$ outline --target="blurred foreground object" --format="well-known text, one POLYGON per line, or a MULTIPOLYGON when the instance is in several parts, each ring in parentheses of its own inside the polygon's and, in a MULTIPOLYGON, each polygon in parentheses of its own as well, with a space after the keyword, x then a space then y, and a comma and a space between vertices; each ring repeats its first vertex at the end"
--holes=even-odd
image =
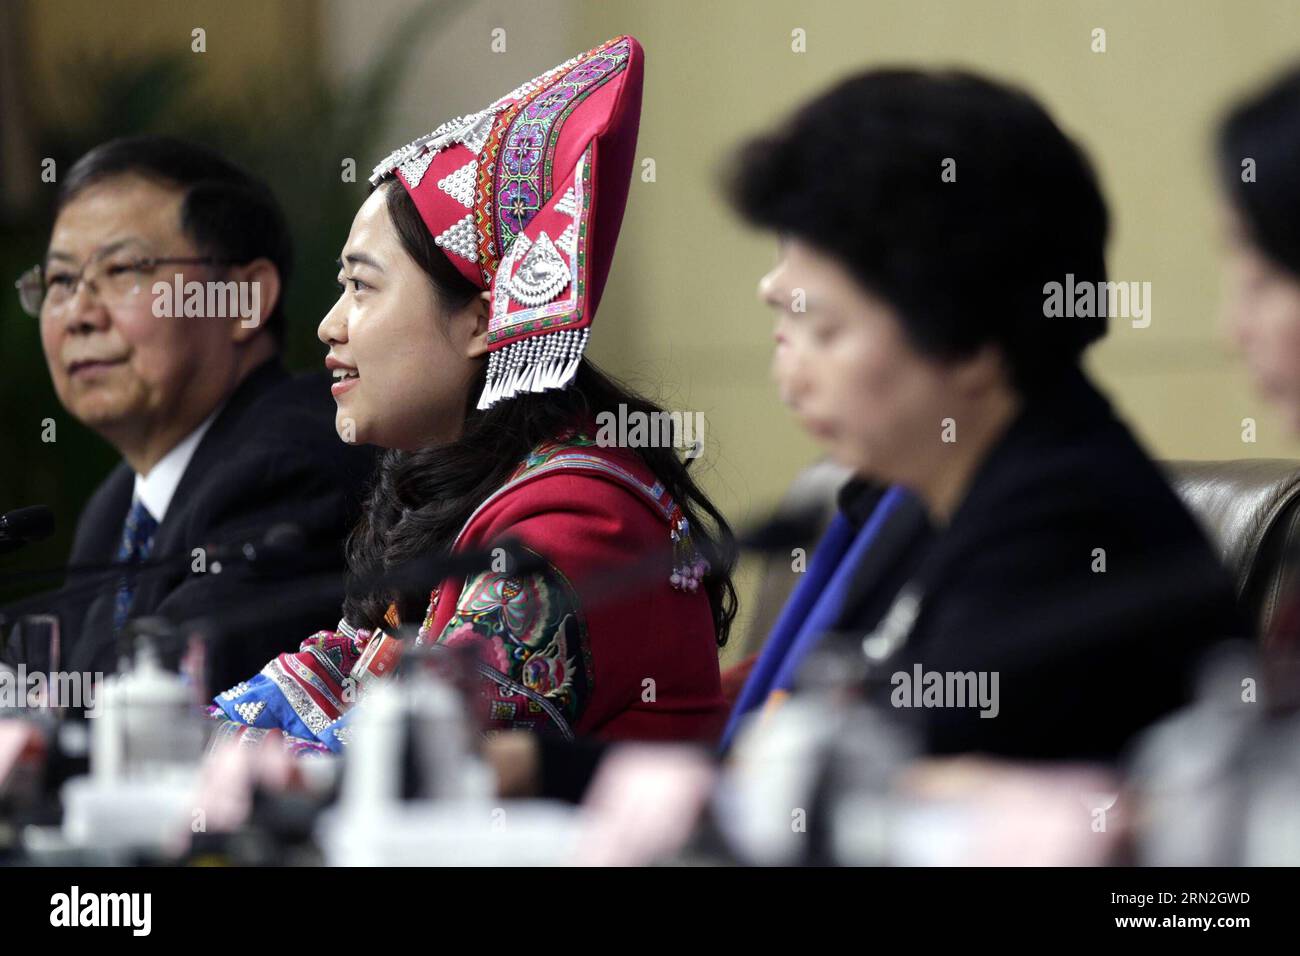
POLYGON ((1124 838, 1124 816, 1115 809, 1121 791, 1117 774, 1102 766, 1033 764, 969 757, 923 760, 914 735, 887 713, 863 704, 856 689, 862 666, 850 650, 827 648, 810 659, 804 687, 786 703, 751 721, 738 742, 713 805, 717 825, 741 860, 757 864, 926 865, 1098 865, 1113 861, 1124 838))
POLYGON ((717 774, 707 751, 685 745, 628 744, 614 749, 601 765, 582 807, 584 827, 576 861, 581 866, 627 866, 646 865, 671 860, 687 846, 710 796, 717 774))
POLYGON ((1142 815, 1138 822, 1137 863, 1156 866, 1267 866, 1300 864, 1300 715, 1296 707, 1300 671, 1295 660, 1262 656, 1244 643, 1224 650, 1205 671, 1196 702, 1153 727, 1143 736, 1133 758, 1130 782, 1141 799, 1142 815))
POLYGON ((383 682, 367 693, 366 706, 356 709, 347 746, 340 801, 323 814, 316 831, 327 864, 347 866, 442 865, 514 866, 553 865, 573 860, 578 829, 576 812, 559 804, 499 801, 494 795, 494 777, 472 749, 473 733, 462 698, 453 685, 424 668, 413 668, 395 682, 383 682))
POLYGON ((150 638, 142 636, 130 671, 105 679, 88 716, 91 732, 90 775, 69 780, 61 792, 64 806, 63 837, 73 846, 112 851, 162 851, 177 827, 187 825, 204 739, 204 722, 193 709, 190 689, 179 676, 162 669, 150 638))

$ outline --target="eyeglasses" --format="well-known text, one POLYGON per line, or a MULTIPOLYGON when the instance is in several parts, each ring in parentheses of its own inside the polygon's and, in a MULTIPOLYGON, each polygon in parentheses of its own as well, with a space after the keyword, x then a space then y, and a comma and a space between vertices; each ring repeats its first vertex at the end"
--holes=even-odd
POLYGON ((23 310, 32 317, 39 317, 44 307, 59 309, 72 300, 83 281, 104 305, 117 306, 127 303, 141 292, 146 280, 161 265, 237 265, 237 260, 210 257, 126 257, 109 255, 102 258, 92 258, 76 271, 59 264, 46 268, 38 264, 23 273, 15 283, 23 310))

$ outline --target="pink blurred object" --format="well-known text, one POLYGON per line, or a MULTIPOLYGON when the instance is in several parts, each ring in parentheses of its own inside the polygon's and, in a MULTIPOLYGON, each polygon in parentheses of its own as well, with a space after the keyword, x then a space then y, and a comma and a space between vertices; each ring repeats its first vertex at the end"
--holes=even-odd
POLYGON ((895 861, 907 865, 1035 866, 1095 866, 1113 863, 1132 820, 1118 775, 1103 767, 1079 764, 1047 765, 1020 764, 981 758, 965 757, 919 762, 902 775, 897 792, 907 807, 897 845, 903 858, 895 861))
POLYGON ((251 810, 257 752, 265 743, 249 746, 232 741, 223 742, 207 755, 202 765, 195 804, 205 815, 206 829, 213 832, 230 832, 246 821, 251 810))
POLYGON ((601 764, 582 806, 583 828, 576 864, 584 866, 640 866, 662 861, 680 852, 693 832, 715 783, 716 771, 706 751, 683 745, 628 744, 614 749, 601 764))
MULTIPOLYGON (((274 792, 313 789, 302 760, 295 759, 280 730, 273 730, 257 738, 235 738, 219 741, 206 756, 201 767, 194 805, 196 812, 195 821, 202 820, 201 831, 197 822, 192 824, 192 832, 233 832, 247 821, 251 812, 254 790, 259 787, 274 792)), ((181 841, 188 847, 190 837, 187 833, 181 841)))
POLYGON ((36 725, 26 719, 0 719, 0 793, 21 798, 32 797, 38 786, 47 751, 47 743, 44 735, 36 725))

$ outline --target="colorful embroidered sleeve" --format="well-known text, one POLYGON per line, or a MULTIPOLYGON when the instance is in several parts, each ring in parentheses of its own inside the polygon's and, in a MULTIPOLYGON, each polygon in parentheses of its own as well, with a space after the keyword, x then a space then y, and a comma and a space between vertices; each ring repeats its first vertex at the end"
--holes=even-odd
POLYGON ((232 720, 218 706, 210 706, 207 714, 217 722, 209 741, 209 749, 214 750, 226 743, 233 742, 247 746, 259 745, 274 735, 291 755, 296 757, 327 756, 332 753, 331 749, 316 739, 306 739, 287 735, 277 729, 255 727, 232 720))
POLYGON ((339 750, 344 740, 332 731, 353 700, 348 677, 370 640, 370 631, 320 631, 303 642, 298 652, 282 654, 268 663, 258 674, 238 684, 213 699, 225 719, 263 730, 278 729, 293 738, 320 742, 334 751, 339 750))
POLYGON ((574 590, 556 568, 551 566, 539 573, 519 576, 489 571, 465 582, 453 613, 434 643, 449 648, 474 646, 482 700, 481 722, 485 729, 528 729, 573 737, 573 727, 588 702, 591 672, 590 652, 586 629, 574 590))

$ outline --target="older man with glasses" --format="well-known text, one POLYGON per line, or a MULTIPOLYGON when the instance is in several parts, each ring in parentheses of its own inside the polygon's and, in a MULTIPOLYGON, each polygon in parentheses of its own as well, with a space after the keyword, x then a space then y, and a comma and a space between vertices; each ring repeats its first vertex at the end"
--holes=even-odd
POLYGON ((102 483, 80 515, 70 563, 77 568, 108 567, 106 572, 72 574, 49 606, 61 615, 64 670, 112 672, 118 663, 119 638, 128 619, 149 615, 180 622, 221 616, 248 605, 264 607, 258 627, 240 633, 221 658, 233 674, 293 646, 342 601, 342 576, 336 594, 281 603, 285 581, 235 560, 209 568, 206 558, 263 538, 274 525, 289 526, 279 558, 303 575, 343 570, 343 544, 373 459, 369 453, 338 440, 328 380, 322 375, 291 379, 278 360, 285 333, 283 289, 291 267, 291 242, 281 209, 265 185, 207 149, 167 138, 140 137, 104 143, 76 162, 61 185, 46 259, 16 283, 24 309, 40 321, 42 345, 56 392, 65 409, 115 447, 124 460, 102 483), (119 563, 132 570, 118 575, 111 567, 119 563))

